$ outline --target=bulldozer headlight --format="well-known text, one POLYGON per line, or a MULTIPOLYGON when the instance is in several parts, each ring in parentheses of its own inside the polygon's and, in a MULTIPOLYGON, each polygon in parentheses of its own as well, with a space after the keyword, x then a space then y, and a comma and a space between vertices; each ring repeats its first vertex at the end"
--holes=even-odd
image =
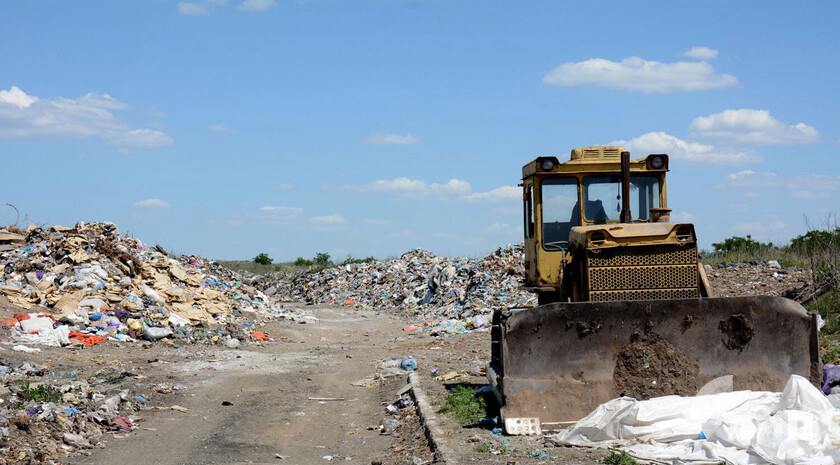
POLYGON ((543 171, 552 171, 555 165, 554 161, 550 159, 546 159, 542 161, 540 166, 543 171))
POLYGON ((667 163, 667 158, 663 155, 651 155, 648 160, 648 164, 650 169, 659 170, 665 168, 667 163))

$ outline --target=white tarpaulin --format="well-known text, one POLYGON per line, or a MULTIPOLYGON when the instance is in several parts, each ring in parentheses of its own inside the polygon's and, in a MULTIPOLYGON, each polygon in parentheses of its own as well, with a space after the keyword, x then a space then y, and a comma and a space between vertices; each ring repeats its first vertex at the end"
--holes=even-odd
POLYGON ((551 437, 557 444, 603 447, 617 446, 640 459, 675 464, 716 464, 723 462, 738 464, 756 464, 815 465, 840 463, 840 410, 836 410, 825 396, 804 378, 794 375, 787 382, 783 393, 740 391, 693 397, 667 396, 641 401, 625 397, 612 400, 602 405, 567 430, 551 437))

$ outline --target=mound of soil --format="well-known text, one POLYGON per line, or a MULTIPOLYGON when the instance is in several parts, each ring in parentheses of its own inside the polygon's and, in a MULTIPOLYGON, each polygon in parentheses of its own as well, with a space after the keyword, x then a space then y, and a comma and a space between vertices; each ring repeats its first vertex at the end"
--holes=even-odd
POLYGON ((696 379, 699 372, 699 366, 686 356, 683 352, 655 333, 649 333, 643 338, 624 346, 618 355, 613 376, 614 386, 618 395, 631 397, 641 400, 670 394, 687 395, 694 395, 698 388, 696 379))

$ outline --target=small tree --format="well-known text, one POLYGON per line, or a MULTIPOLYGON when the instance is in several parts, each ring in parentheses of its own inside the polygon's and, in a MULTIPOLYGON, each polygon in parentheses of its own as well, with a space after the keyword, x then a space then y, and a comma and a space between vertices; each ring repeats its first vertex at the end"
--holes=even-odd
POLYGON ((313 263, 317 266, 322 267, 326 267, 332 265, 332 262, 329 253, 323 252, 319 252, 314 256, 313 263))
POLYGON ((273 261, 266 253, 260 253, 253 259, 254 263, 262 265, 271 265, 273 261))
POLYGON ((714 243, 712 244, 716 251, 724 253, 735 252, 740 252, 753 253, 757 252, 763 248, 769 248, 774 245, 771 243, 764 244, 752 239, 749 234, 745 237, 734 236, 726 239, 720 243, 714 243))
POLYGON ((302 257, 299 257, 293 262, 295 266, 301 266, 299 267, 308 266, 312 266, 313 263, 312 260, 307 259, 302 257))
POLYGON ((840 244, 840 227, 833 231, 823 230, 809 230, 806 234, 795 237, 791 241, 791 248, 797 253, 807 256, 813 255, 816 252, 827 249, 833 244, 840 244))

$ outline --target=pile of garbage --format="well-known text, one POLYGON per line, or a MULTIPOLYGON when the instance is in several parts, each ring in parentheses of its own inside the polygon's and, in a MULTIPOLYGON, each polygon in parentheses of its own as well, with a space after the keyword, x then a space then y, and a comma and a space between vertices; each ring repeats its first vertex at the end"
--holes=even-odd
POLYGON ((172 336, 191 342, 202 340, 213 342, 253 338, 266 340, 267 336, 257 330, 261 318, 280 311, 264 293, 243 282, 239 275, 203 258, 194 256, 171 257, 159 246, 151 247, 137 239, 119 234, 115 224, 106 223, 79 223, 73 228, 57 226, 46 229, 33 225, 25 230, 0 229, 0 304, 19 310, 2 324, 12 328, 13 342, 64 347, 70 344, 94 345, 105 340, 130 341, 137 339, 156 340, 172 336))
POLYGON ((812 282, 809 271, 803 268, 791 267, 783 267, 778 261, 754 259, 747 262, 734 263, 728 262, 719 263, 714 267, 706 265, 706 272, 716 296, 725 297, 760 295, 782 296, 800 300, 796 298, 797 291, 807 288, 812 282))
POLYGON ((412 250, 395 259, 374 262, 342 265, 311 273, 301 272, 295 273, 277 272, 258 279, 254 285, 264 290, 265 294, 280 300, 323 304, 357 306, 367 308, 394 309, 439 323, 428 326, 449 332, 456 332, 490 324, 487 316, 496 308, 531 306, 536 304, 535 295, 522 290, 524 253, 521 246, 505 246, 480 259, 436 256, 425 250, 412 250))
POLYGON ((60 373, 50 372, 47 368, 27 362, 18 365, 0 361, 0 374, 2 378, 0 389, 0 463, 61 463, 61 458, 72 452, 102 446, 101 440, 106 432, 125 433, 136 428, 137 414, 148 403, 143 394, 133 395, 127 390, 114 387, 114 374, 101 373, 81 380, 75 372, 60 373))

